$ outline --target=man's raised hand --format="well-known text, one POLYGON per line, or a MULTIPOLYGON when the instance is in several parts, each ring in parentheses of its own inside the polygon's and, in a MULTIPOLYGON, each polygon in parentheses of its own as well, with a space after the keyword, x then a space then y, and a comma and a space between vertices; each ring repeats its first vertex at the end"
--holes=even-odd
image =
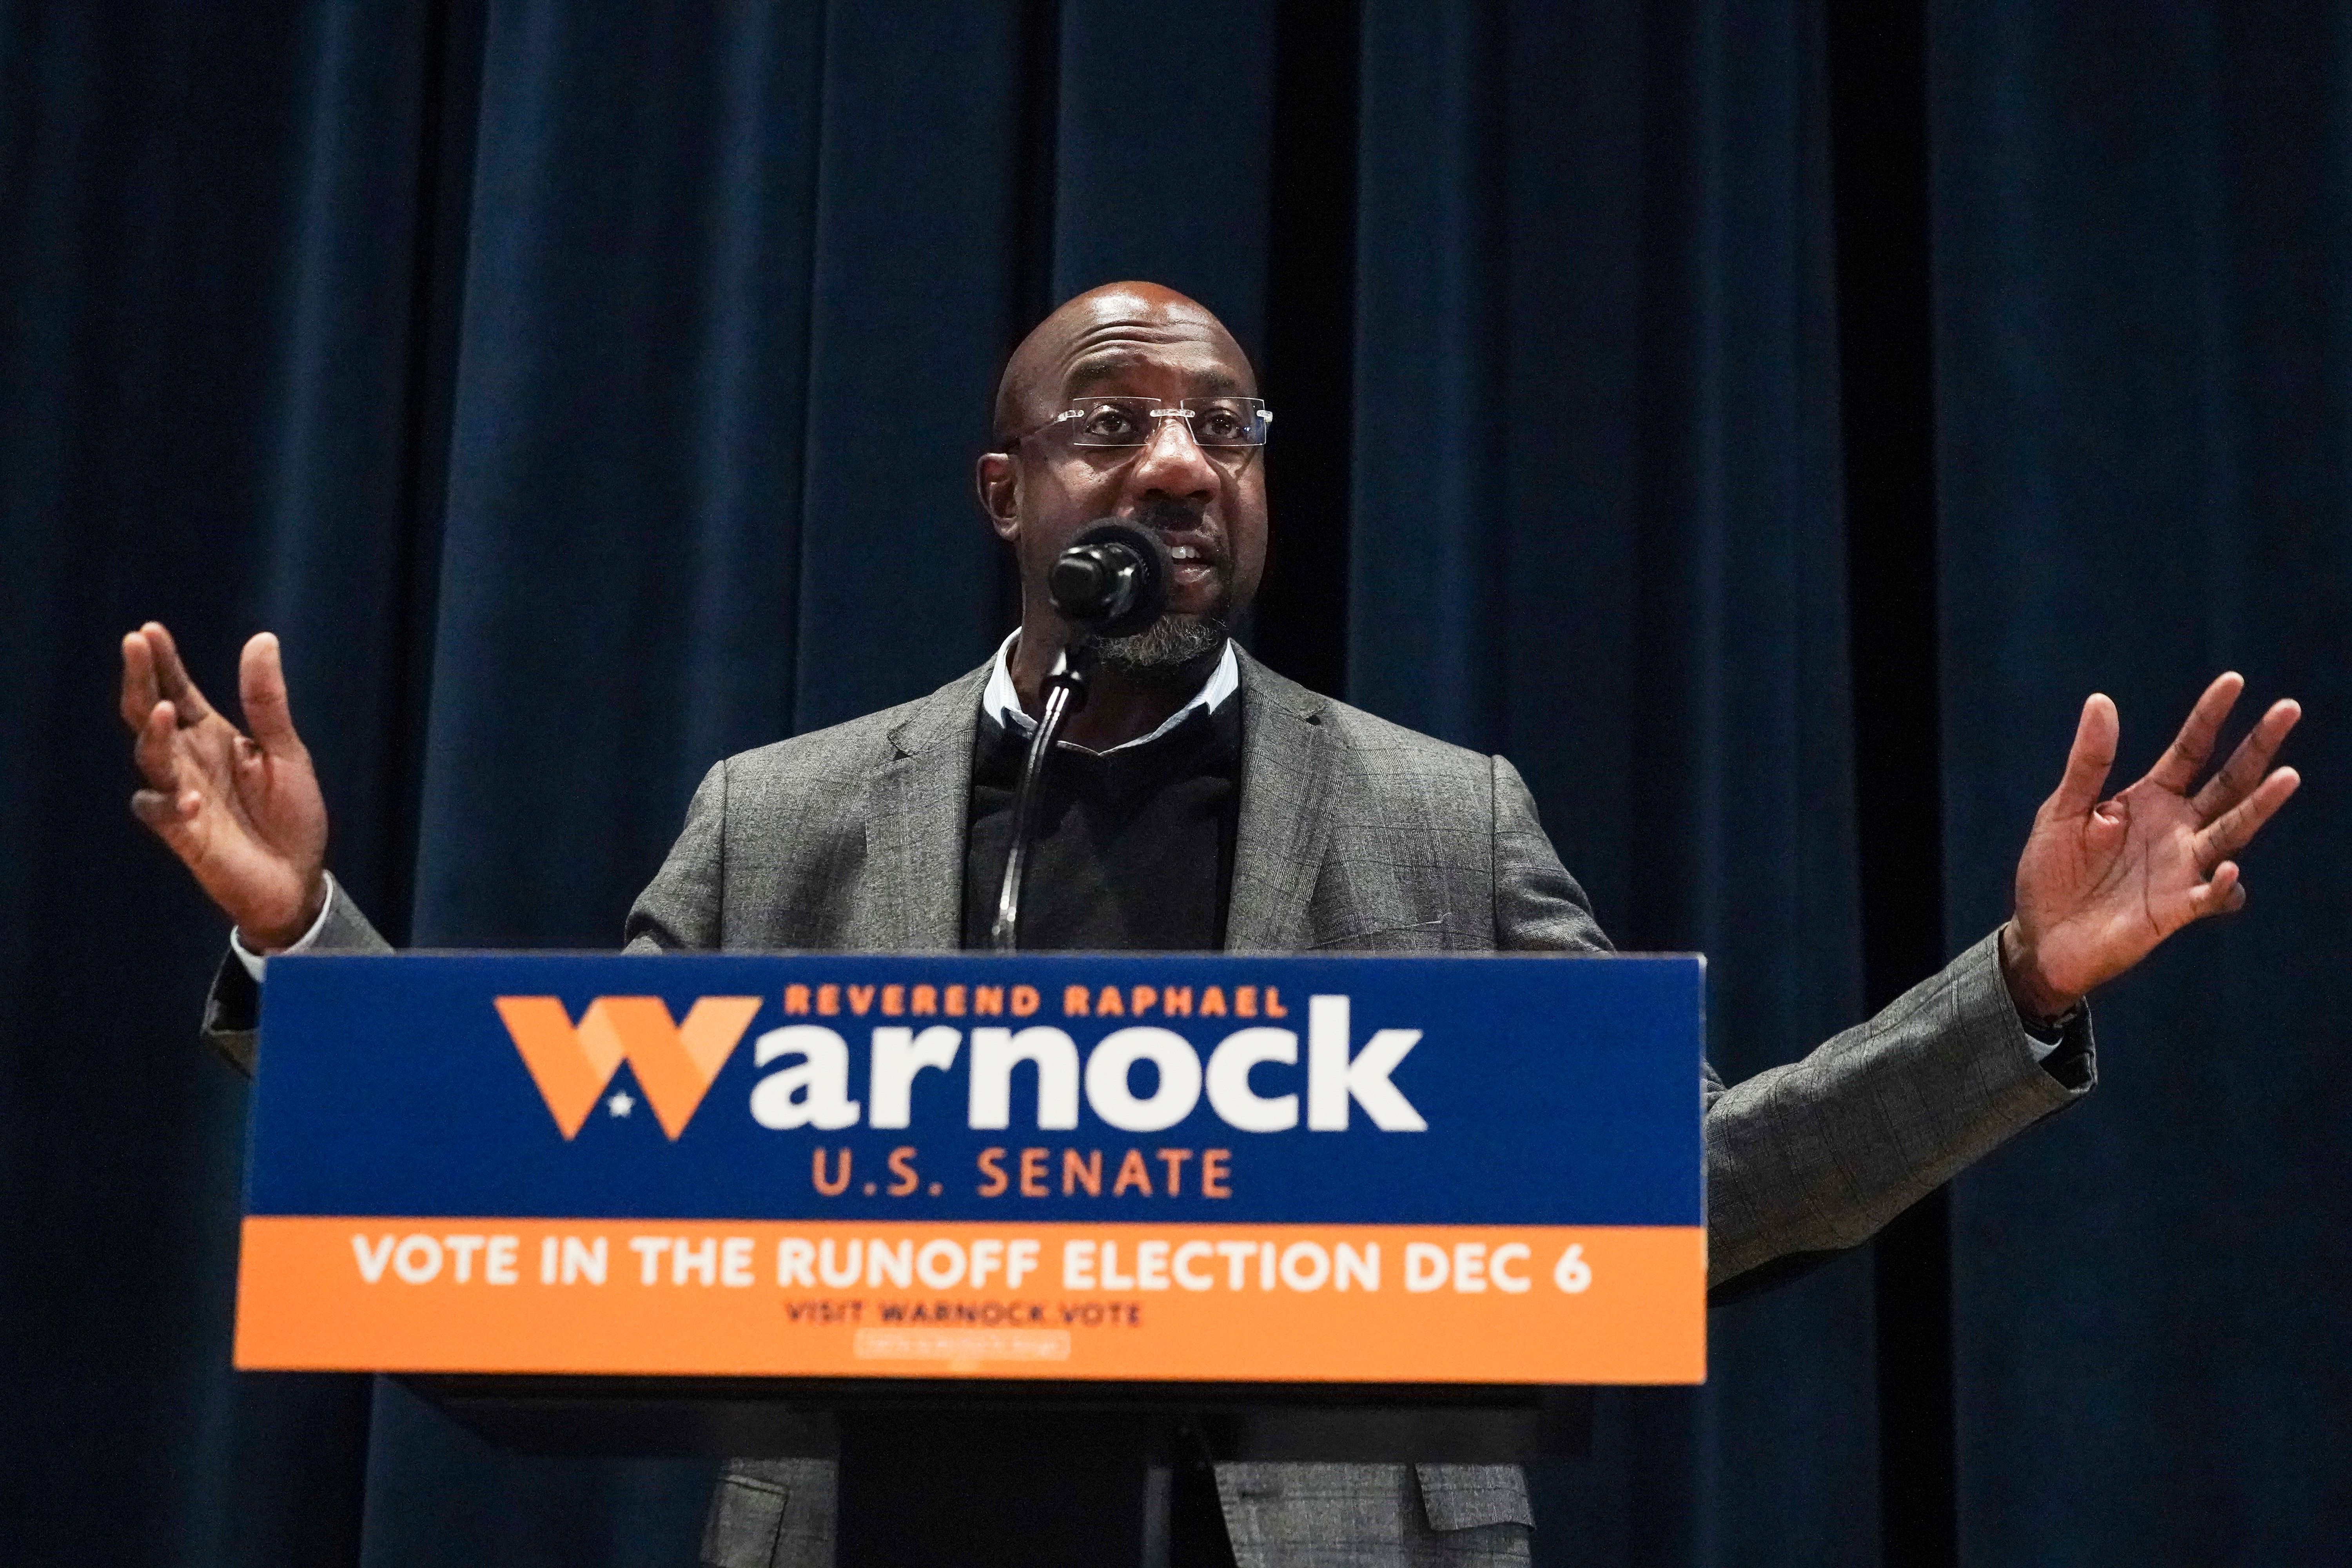
POLYGON ((131 809, 187 866, 208 895, 236 923, 247 947, 263 953, 290 945, 307 931, 324 904, 327 816, 309 754, 293 728, 277 637, 258 633, 243 647, 238 694, 250 735, 240 731, 207 702, 189 677, 167 629, 152 621, 122 640, 121 718, 136 737, 134 758, 147 786, 132 795, 131 809))
POLYGON ((2242 907, 2246 897, 2234 857, 2295 790, 2301 781, 2293 768, 2271 769, 2270 763, 2302 713, 2291 699, 2273 704, 2212 777, 2195 788, 2244 682, 2232 671, 2218 677, 2199 700, 2175 741, 2147 775, 2110 799, 2099 798, 2116 752, 2119 721, 2112 700, 2095 693, 2084 704, 2064 776, 2038 812, 2016 874, 2016 913, 2002 932, 2003 961, 2012 992, 2029 1014, 2056 1017, 2098 984, 2128 969, 2175 931, 2194 921, 2242 907))

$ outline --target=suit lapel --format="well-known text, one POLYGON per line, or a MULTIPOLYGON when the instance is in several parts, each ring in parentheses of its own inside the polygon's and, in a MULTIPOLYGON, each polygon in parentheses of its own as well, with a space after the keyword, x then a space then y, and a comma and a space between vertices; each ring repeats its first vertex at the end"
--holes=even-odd
POLYGON ((1305 945, 1307 911, 1329 833, 1328 798, 1335 745, 1322 724, 1324 700, 1241 655, 1244 731, 1242 784, 1232 889, 1226 921, 1226 948, 1234 951, 1284 951, 1305 945))
POLYGON ((991 667, 985 666, 920 700, 908 719, 889 733, 893 755, 875 782, 867 829, 870 929, 858 931, 856 945, 873 951, 944 951, 960 946, 961 890, 971 758, 981 696, 991 667))

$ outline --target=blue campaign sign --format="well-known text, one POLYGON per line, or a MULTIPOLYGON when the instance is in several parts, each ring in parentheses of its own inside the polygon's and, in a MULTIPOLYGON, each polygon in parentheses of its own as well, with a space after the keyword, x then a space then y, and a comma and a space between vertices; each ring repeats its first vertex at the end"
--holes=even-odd
POLYGON ((503 1215, 553 1218, 1117 1221, 1685 1226, 1702 1225, 1703 962, 1696 957, 966 954, 928 955, 308 955, 273 960, 265 998, 247 1206, 252 1215, 503 1215))

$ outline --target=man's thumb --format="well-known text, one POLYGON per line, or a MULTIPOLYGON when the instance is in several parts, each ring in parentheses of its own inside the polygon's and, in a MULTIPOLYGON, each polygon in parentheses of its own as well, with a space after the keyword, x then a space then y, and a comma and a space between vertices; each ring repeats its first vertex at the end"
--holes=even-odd
POLYGON ((241 654, 239 668, 240 702, 248 735, 267 752, 275 757, 299 754, 302 748, 292 721, 278 640, 273 633, 260 632, 248 640, 241 654))

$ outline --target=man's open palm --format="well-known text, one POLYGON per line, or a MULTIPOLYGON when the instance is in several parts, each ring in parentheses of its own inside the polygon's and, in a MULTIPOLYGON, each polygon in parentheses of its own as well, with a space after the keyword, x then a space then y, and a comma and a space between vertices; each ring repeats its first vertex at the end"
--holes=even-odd
POLYGON ((132 796, 132 813, 158 834, 236 925, 249 944, 265 951, 289 945, 307 930, 323 901, 327 816, 310 757, 292 724, 277 638, 264 632, 248 640, 240 658, 239 696, 249 736, 213 708, 191 680, 166 628, 152 621, 124 638, 121 716, 137 738, 134 757, 147 785, 132 796))
POLYGON ((2104 694, 2085 701, 2063 779, 2038 812, 2015 879, 2016 916, 2005 936, 2011 983, 2028 1010, 2053 1016, 2100 984, 2131 967, 2173 931, 2193 921, 2241 908, 2245 899, 2234 857, 2294 791, 2301 781, 2292 768, 2270 769, 2270 763, 2301 711, 2292 700, 2274 703, 2213 777, 2195 788, 2244 682, 2228 672, 2208 686, 2172 744, 2146 776, 2109 799, 2099 798, 2116 752, 2119 725, 2116 707, 2104 694))

